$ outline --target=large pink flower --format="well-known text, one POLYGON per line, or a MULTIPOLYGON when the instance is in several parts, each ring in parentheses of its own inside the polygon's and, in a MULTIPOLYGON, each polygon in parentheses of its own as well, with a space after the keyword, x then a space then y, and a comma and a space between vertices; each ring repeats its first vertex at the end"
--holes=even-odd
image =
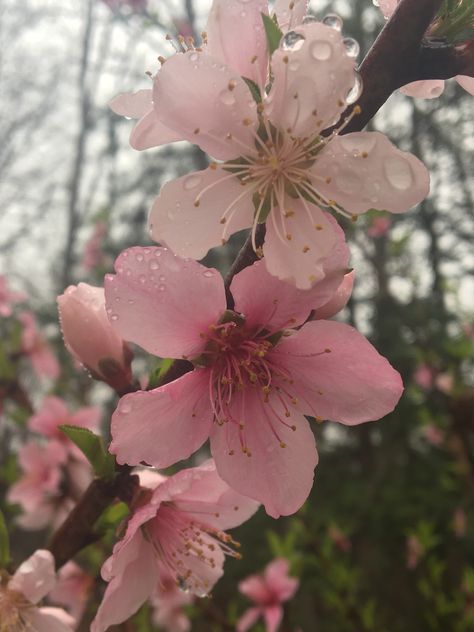
POLYGON ((339 286, 347 264, 347 250, 341 246, 325 264, 325 280, 307 292, 269 275, 261 261, 237 274, 231 285, 236 311, 227 312, 223 280, 218 272, 204 267, 193 260, 183 260, 164 248, 132 248, 123 252, 116 261, 116 275, 107 275, 105 283, 106 302, 114 310, 110 318, 122 337, 161 357, 188 358, 196 368, 175 381, 151 391, 129 394, 121 399, 112 419, 112 441, 110 449, 121 463, 137 464, 144 461, 162 469, 191 455, 210 437, 212 450, 220 476, 234 489, 265 504, 267 512, 274 517, 295 512, 309 495, 317 458, 314 436, 304 415, 336 420, 350 425, 380 418, 394 408, 402 392, 400 376, 355 329, 346 325, 329 321, 312 321, 302 326, 312 310, 326 304, 339 286))
MULTIPOLYGON (((401 89, 401 92, 409 96, 417 98, 429 99, 438 98, 445 90, 445 80, 423 80, 409 83, 401 89)), ((398 4, 399 0, 379 0, 379 6, 385 18, 390 18, 394 12, 398 4)), ((469 94, 474 95, 474 77, 459 75, 454 78, 461 87, 465 89, 469 94)))
POLYGON ((246 632, 257 620, 261 616, 265 619, 266 632, 277 632, 283 616, 282 603, 292 598, 298 589, 299 580, 288 575, 289 565, 287 559, 279 558, 269 563, 262 575, 253 575, 239 583, 239 591, 257 604, 245 612, 237 624, 237 632, 246 632))
POLYGON ((52 554, 46 550, 37 550, 33 555, 23 562, 6 584, 0 582, 0 619, 1 629, 10 632, 73 632, 74 621, 63 609, 47 607, 37 607, 38 602, 42 599, 53 589, 56 582, 54 567, 54 560, 52 554))
MULTIPOLYGON (((261 88, 261 103, 256 103, 243 76, 263 87, 267 78, 267 60, 263 28, 255 31, 266 3, 261 0, 250 0, 235 18, 237 4, 216 0, 211 11, 208 46, 176 54, 167 60, 155 77, 152 98, 149 91, 119 97, 113 104, 115 112, 144 114, 133 132, 132 144, 138 148, 145 148, 181 139, 195 143, 219 161, 211 163, 208 169, 179 178, 164 185, 150 213, 150 228, 153 239, 166 245, 179 255, 200 259, 211 248, 224 243, 232 233, 251 226, 254 234, 258 223, 266 221, 266 235, 263 252, 269 273, 306 289, 322 278, 321 260, 331 251, 338 237, 322 209, 333 210, 351 218, 375 207, 398 213, 407 210, 425 197, 430 189, 427 169, 415 157, 397 149, 379 132, 364 132, 339 136, 346 123, 332 134, 323 136, 322 131, 337 123, 342 113, 360 94, 360 79, 355 71, 355 60, 352 45, 347 48, 340 32, 321 23, 312 22, 297 26, 286 34, 271 59, 273 83, 268 94, 261 88), (251 34, 252 45, 234 40, 251 34), (235 19, 245 20, 247 29, 236 28, 235 19)), ((300 11, 293 22, 305 13, 300 11)))
POLYGON ((220 479, 211 460, 198 467, 181 471, 158 485, 154 492, 147 491, 148 499, 132 514, 125 536, 115 545, 112 556, 105 563, 102 569, 102 575, 109 583, 102 603, 91 627, 91 632, 102 632, 110 626, 127 620, 145 600, 154 594, 158 583, 163 577, 166 582, 170 575, 181 587, 199 596, 207 594, 223 573, 224 555, 240 557, 231 547, 237 545, 223 530, 237 526, 249 518, 257 510, 257 503, 241 496, 220 479))

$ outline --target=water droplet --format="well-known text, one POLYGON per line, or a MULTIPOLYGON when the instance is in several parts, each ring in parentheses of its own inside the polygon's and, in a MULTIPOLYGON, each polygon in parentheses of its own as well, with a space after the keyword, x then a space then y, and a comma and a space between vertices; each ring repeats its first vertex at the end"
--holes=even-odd
POLYGON ((349 37, 343 38, 343 42, 346 52, 347 56, 351 58, 357 58, 360 51, 360 47, 358 43, 355 39, 349 37))
POLYGON ((125 272, 126 276, 130 277, 131 275, 132 274, 130 269, 126 269, 125 272))
POLYGON ((160 282, 164 282, 166 279, 167 278, 163 275, 160 275, 159 280, 160 282))
POLYGON ((143 251, 145 255, 149 255, 151 251, 151 249, 147 247, 146 246, 143 250, 143 251))
POLYGON ((222 91, 219 95, 219 100, 225 105, 229 106, 234 105, 236 101, 234 96, 228 89, 222 91))
POLYGON ((354 79, 354 83, 352 87, 349 91, 347 95, 345 100, 347 105, 351 105, 355 103, 359 98, 362 93, 363 88, 363 84, 360 76, 356 71, 354 79))
POLYGON ((149 263, 149 268, 153 270, 155 270, 159 269, 160 265, 157 261, 153 260, 152 259, 149 263))
POLYGON ((165 291, 166 287, 164 284, 160 284, 162 285, 159 285, 158 290, 161 292, 165 291))
MULTIPOLYGON (((115 280, 115 276, 111 274, 107 274, 106 273, 105 278, 108 282, 113 282, 115 280)), ((74 289, 73 287, 71 293, 75 291, 75 287, 74 289)), ((67 293, 69 293, 68 291, 67 293)))
POLYGON ((136 261, 141 262, 145 259, 144 258, 143 254, 139 253, 137 253, 135 257, 136 261))
POLYGON ((353 134, 337 137, 339 138, 339 142, 345 151, 354 155, 359 155, 364 151, 368 153, 373 150, 377 143, 377 136, 363 133, 358 134, 354 132, 353 134))
POLYGON ((312 43, 310 49, 311 54, 314 59, 322 61, 328 60, 332 54, 332 47, 330 43, 324 40, 317 40, 312 43))
POLYGON ((395 188, 401 191, 407 190, 414 182, 414 176, 410 165, 408 161, 400 157, 394 156, 387 158, 384 162, 384 172, 389 183, 395 188))
POLYGON ((112 308, 108 307, 107 307, 106 311, 108 315, 109 313, 109 316, 112 312, 112 308))
POLYGON ((134 299, 128 299, 128 304, 133 305, 134 303, 134 299))
POLYGON ((189 60, 193 63, 197 62, 199 58, 199 54, 196 52, 194 52, 189 55, 189 60))
POLYGON ((290 31, 281 39, 281 49, 286 50, 296 51, 302 48, 305 40, 304 36, 294 31, 290 31))
POLYGON ((140 283, 144 284, 146 281, 146 276, 144 274, 140 274, 142 275, 139 275, 139 279, 140 283))
POLYGON ((314 23, 319 21, 315 16, 311 15, 307 15, 303 20, 303 24, 305 24, 314 23))
POLYGON ((341 172, 335 177, 334 181, 337 187, 342 191, 347 194, 353 194, 360 190, 361 184, 360 178, 352 172, 347 170, 341 172))
POLYGON ((214 276, 214 271, 210 270, 207 270, 203 272, 203 276, 207 278, 210 278, 214 276))
POLYGON ((185 190, 191 190, 195 188, 200 184, 202 180, 202 176, 194 175, 195 174, 188 176, 184 181, 183 186, 185 190))
POLYGON ((156 249, 154 252, 155 257, 160 257, 161 255, 161 251, 160 249, 156 249))
POLYGON ((336 14, 327 14, 323 19, 322 21, 325 25, 338 31, 341 31, 343 26, 343 22, 341 18, 336 14))
POLYGON ((120 300, 120 297, 116 296, 115 298, 115 302, 120 302, 121 298, 120 300))
POLYGON ((372 2, 375 7, 379 7, 380 5, 379 0, 372 0, 372 2))
POLYGON ((128 251, 124 251, 122 254, 123 257, 126 258, 129 256, 129 252, 128 251))
POLYGON ((126 401, 120 404, 120 413, 125 414, 126 414, 130 413, 132 409, 132 405, 126 401))
POLYGON ((116 320, 117 322, 119 318, 118 314, 115 314, 115 313, 110 316, 110 319, 115 322, 116 320))

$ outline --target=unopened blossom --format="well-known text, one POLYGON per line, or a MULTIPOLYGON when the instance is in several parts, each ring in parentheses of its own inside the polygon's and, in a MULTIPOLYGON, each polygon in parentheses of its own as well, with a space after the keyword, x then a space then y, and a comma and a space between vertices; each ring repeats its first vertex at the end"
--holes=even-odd
POLYGON ((8 281, 6 277, 0 274, 0 316, 7 317, 12 314, 12 305, 13 305, 22 301, 25 300, 26 296, 24 293, 13 291, 8 287, 8 281))
POLYGON ((28 558, 6 582, 0 582, 0 632, 73 632, 74 626, 74 621, 63 609, 50 607, 38 607, 38 603, 53 589, 56 582, 54 566, 54 558, 48 550, 37 550, 32 556, 28 558))
POLYGON ((102 602, 91 628, 91 632, 103 632, 110 626, 127 620, 149 597, 154 596, 159 581, 168 581, 170 575, 180 588, 198 596, 205 596, 223 574, 224 556, 241 557, 235 550, 239 545, 223 530, 237 526, 249 518, 256 510, 259 504, 234 492, 218 475, 214 464, 211 460, 195 468, 183 470, 160 483, 153 492, 146 488, 143 502, 136 508, 129 520, 126 534, 114 547, 112 555, 102 567, 102 576, 109 583, 102 602))
POLYGON ((119 391, 128 386, 131 381, 131 364, 132 354, 117 332, 111 325, 105 309, 104 289, 79 282, 78 286, 70 286, 57 298, 61 327, 65 344, 70 353, 90 371, 97 378, 109 383, 119 391))
POLYGON ((145 462, 158 468, 164 468, 190 456, 209 438, 219 475, 234 489, 265 504, 267 512, 274 517, 295 512, 307 497, 311 488, 317 459, 314 435, 304 415, 334 420, 350 425, 380 418, 394 408, 402 392, 401 377, 354 328, 337 322, 316 320, 303 324, 312 311, 327 303, 339 286, 347 265, 347 249, 342 242, 325 263, 325 280, 309 291, 301 290, 270 275, 261 260, 235 276, 230 288, 235 304, 234 311, 227 310, 223 279, 219 273, 192 260, 184 260, 164 248, 131 248, 120 254, 115 265, 116 275, 107 275, 105 281, 106 303, 112 309, 111 322, 123 338, 137 344, 150 353, 165 358, 186 358, 194 364, 194 369, 175 381, 147 392, 141 391, 123 396, 113 415, 111 429, 113 439, 110 449, 120 463, 137 464, 145 462))
POLYGON ((38 328, 36 320, 34 316, 31 312, 21 312, 18 317, 23 326, 21 342, 23 353, 28 355, 36 374, 40 377, 47 377, 53 379, 57 379, 60 372, 59 364, 48 343, 38 328))
POLYGON ((263 575, 253 575, 239 583, 239 591, 254 602, 255 606, 247 610, 237 623, 237 632, 245 632, 251 628, 260 617, 264 618, 266 632, 276 632, 279 628, 283 615, 283 603, 294 597, 299 585, 299 580, 288 575, 289 563, 285 558, 277 558, 267 565, 263 575))
POLYGON ((57 582, 55 586, 48 596, 48 602, 64 607, 78 624, 81 619, 83 614, 91 591, 94 583, 94 578, 73 561, 69 561, 58 571, 57 582))
POLYGON ((182 256, 200 259, 212 248, 226 242, 232 233, 251 227, 255 250, 264 255, 267 268, 273 276, 293 282, 300 288, 307 288, 323 278, 322 261, 338 241, 335 232, 323 210, 330 210, 352 219, 373 207, 399 213, 407 210, 428 195, 429 173, 417 158, 395 148, 385 136, 377 132, 363 132, 340 135, 349 120, 360 112, 357 107, 339 124, 342 113, 360 97, 361 81, 355 70, 356 44, 343 38, 338 30, 316 21, 297 25, 283 37, 271 60, 272 82, 269 92, 264 89, 268 76, 268 57, 261 15, 266 9, 266 1, 250 0, 243 11, 237 3, 214 0, 208 23, 207 38, 202 46, 180 52, 168 58, 154 78, 153 91, 120 96, 111 105, 119 114, 142 115, 132 135, 132 145, 141 149, 180 140, 193 142, 215 159, 206 170, 187 175, 165 184, 150 213, 151 237, 182 256), (265 243, 261 252, 257 247, 255 236, 258 223, 266 223, 265 243), (255 101, 243 76, 250 79, 260 88, 259 104, 255 101), (240 30, 235 21, 243 20, 247 26, 240 30), (333 133, 322 135, 323 131, 335 125, 333 133))
MULTIPOLYGON (((408 96, 418 98, 429 99, 438 98, 445 90, 445 80, 422 80, 414 82, 408 84, 401 89, 401 92, 408 96)), ((379 0, 378 4, 385 18, 390 18, 394 12, 398 4, 399 0, 379 0)), ((474 96, 474 77, 462 75, 458 75, 454 78, 460 86, 470 94, 474 96)))
POLYGON ((154 593, 150 596, 150 601, 153 611, 152 619, 154 624, 166 632, 189 632, 191 629, 191 622, 184 609, 184 607, 193 603, 195 599, 195 595, 190 592, 186 592, 179 588, 175 580, 172 576, 162 572, 154 593))

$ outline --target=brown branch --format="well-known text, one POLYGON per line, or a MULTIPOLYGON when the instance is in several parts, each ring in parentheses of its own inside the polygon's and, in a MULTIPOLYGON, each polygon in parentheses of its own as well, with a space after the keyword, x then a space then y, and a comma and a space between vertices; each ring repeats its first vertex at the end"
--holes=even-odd
MULTIPOLYGON (((228 309, 234 309, 234 301, 230 291, 230 287, 232 280, 237 273, 256 262, 259 258, 252 245, 252 235, 249 234, 244 244, 233 263, 225 279, 225 286, 228 309)), ((265 224, 260 224, 256 230, 255 240, 257 248, 261 247, 263 244, 265 233, 265 224)))

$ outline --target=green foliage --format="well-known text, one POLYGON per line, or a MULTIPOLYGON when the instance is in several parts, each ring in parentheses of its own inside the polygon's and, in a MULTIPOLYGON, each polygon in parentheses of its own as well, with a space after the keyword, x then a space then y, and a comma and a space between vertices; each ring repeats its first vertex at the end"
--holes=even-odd
POLYGON ((0 510, 0 569, 5 568, 8 564, 10 560, 10 551, 9 536, 7 527, 5 519, 3 514, 0 510))
POLYGON ((98 436, 88 429, 76 426, 63 424, 59 427, 64 433, 84 454, 90 463, 97 477, 113 477, 115 470, 115 461, 111 454, 109 454, 105 448, 102 437, 98 436))
POLYGON ((276 21, 269 17, 268 15, 262 14, 262 18, 267 40, 267 44, 269 53, 271 56, 278 47, 280 42, 283 34, 276 21))

